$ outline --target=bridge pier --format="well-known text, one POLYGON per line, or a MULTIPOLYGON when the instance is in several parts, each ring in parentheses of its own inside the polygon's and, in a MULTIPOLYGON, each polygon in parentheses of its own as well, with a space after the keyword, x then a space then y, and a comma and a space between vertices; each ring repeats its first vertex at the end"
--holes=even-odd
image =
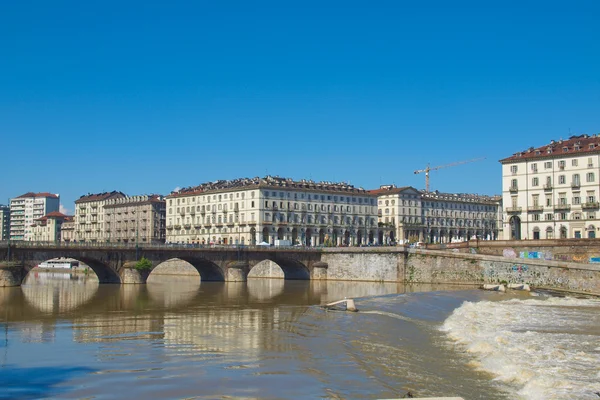
POLYGON ((228 266, 227 270, 227 274, 224 281, 231 282, 246 282, 250 268, 249 263, 245 261, 234 261, 236 262, 231 262, 228 266))
POLYGON ((22 264, 15 262, 0 262, 0 287, 5 287, 20 286, 25 276, 25 271, 22 264))
POLYGON ((313 267, 311 279, 314 280, 326 280, 327 278, 328 263, 321 261, 317 261, 319 262, 315 262, 312 266, 313 267))
POLYGON ((123 266, 120 272, 121 284, 145 284, 150 273, 150 271, 140 271, 135 268, 136 262, 126 262, 123 266))

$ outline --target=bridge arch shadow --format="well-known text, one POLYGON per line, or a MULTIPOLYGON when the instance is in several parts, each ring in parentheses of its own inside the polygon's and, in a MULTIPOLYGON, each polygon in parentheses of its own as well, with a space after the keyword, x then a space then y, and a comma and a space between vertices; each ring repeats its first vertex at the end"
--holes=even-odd
POLYGON ((258 262, 252 266, 248 274, 248 278, 276 278, 288 280, 310 280, 310 270, 301 262, 293 259, 282 257, 269 257, 258 262))
POLYGON ((152 281, 154 279, 153 275, 167 275, 190 276, 190 278, 197 273, 199 276, 201 281, 225 281, 225 274, 221 267, 212 261, 198 257, 180 257, 167 260, 160 263, 154 267, 149 277, 152 281))

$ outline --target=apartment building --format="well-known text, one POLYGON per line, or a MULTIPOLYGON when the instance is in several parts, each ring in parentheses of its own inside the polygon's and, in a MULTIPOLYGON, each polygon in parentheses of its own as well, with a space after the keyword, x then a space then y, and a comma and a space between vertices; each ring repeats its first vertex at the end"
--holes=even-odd
POLYGON ((381 229, 377 227, 377 211, 376 196, 361 188, 356 188, 348 183, 316 182, 309 180, 296 181, 289 178, 267 176, 263 178, 245 178, 212 182, 174 192, 167 196, 167 243, 232 244, 285 243, 294 245, 299 244, 310 246, 325 245, 354 245, 379 242, 381 229))
POLYGON ((423 241, 423 226, 421 192, 412 187, 397 187, 394 185, 382 185, 379 189, 371 190, 370 193, 377 196, 378 212, 378 223, 380 227, 386 227, 390 228, 388 238, 382 242, 384 243, 388 242, 392 243, 398 241, 399 243, 423 241))
POLYGON ((32 232, 32 228, 34 221, 52 212, 59 211, 60 198, 58 194, 46 193, 37 193, 29 192, 10 200, 10 240, 24 240, 29 241, 33 240, 32 232))
POLYGON ((10 231, 10 207, 6 205, 0 205, 0 240, 5 241, 9 239, 10 231))
POLYGON ((473 239, 490 240, 497 240, 501 238, 502 226, 501 222, 502 210, 502 197, 459 193, 442 193, 438 191, 424 192, 421 194, 424 239, 429 243, 444 243, 459 242, 473 239))
POLYGON ((600 212, 598 199, 600 188, 600 137, 596 135, 578 135, 565 140, 551 140, 548 144, 536 148, 532 147, 501 160, 504 210, 504 239, 595 238, 600 227, 600 212))
POLYGON ((32 240, 40 242, 57 242, 61 241, 61 229, 63 222, 69 217, 59 212, 55 211, 47 214, 41 218, 35 220, 31 228, 32 240))
POLYGON ((500 196, 486 196, 471 194, 456 194, 436 192, 423 192, 411 187, 397 187, 393 185, 383 185, 378 189, 370 192, 378 196, 378 220, 380 225, 392 228, 391 241, 401 243, 413 242, 446 243, 463 241, 475 238, 487 240, 498 240, 501 224, 502 208, 500 196))
POLYGON ((84 242, 145 243, 165 243, 165 199, 159 195, 150 195, 128 196, 121 192, 114 191, 85 195, 76 201, 76 208, 74 232, 75 241, 84 242))
POLYGON ((75 201, 75 216, 74 238, 76 242, 99 242, 106 241, 105 214, 104 205, 110 200, 123 198, 127 197, 124 193, 116 191, 84 195, 75 201))
POLYGON ((60 241, 66 243, 75 242, 75 223, 74 216, 66 216, 61 226, 60 241))
POLYGON ((157 195, 141 195, 135 196, 108 199, 104 205, 105 216, 104 219, 105 227, 104 234, 107 242, 128 243, 137 243, 141 244, 152 243, 164 243, 166 236, 166 202, 163 196, 157 195))

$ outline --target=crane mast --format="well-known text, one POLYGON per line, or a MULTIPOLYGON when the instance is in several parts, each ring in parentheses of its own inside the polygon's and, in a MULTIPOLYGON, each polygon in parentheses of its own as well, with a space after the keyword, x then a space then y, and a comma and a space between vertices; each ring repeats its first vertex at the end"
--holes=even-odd
POLYGON ((485 159, 484 157, 477 158, 468 160, 460 161, 434 167, 430 167, 430 164, 428 163, 426 168, 414 171, 414 175, 415 174, 425 173, 426 193, 430 191, 430 171, 438 170, 444 168, 450 167, 467 163, 479 161, 485 159))

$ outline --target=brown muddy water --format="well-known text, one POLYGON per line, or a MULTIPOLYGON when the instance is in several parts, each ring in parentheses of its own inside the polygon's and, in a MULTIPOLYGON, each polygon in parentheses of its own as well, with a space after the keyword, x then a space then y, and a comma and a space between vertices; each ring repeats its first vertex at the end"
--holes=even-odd
POLYGON ((600 302, 596 300, 483 292, 471 287, 347 282, 318 282, 250 279, 247 283, 201 283, 198 277, 160 277, 145 285, 98 285, 97 281, 80 275, 40 272, 31 274, 21 288, 0 288, 0 398, 142 398, 146 399, 189 398, 305 399, 324 398, 373 399, 402 397, 409 391, 417 397, 440 396, 461 396, 467 399, 598 399, 593 392, 600 390, 600 302), (325 311, 319 305, 346 297, 356 298, 359 313, 325 311))

